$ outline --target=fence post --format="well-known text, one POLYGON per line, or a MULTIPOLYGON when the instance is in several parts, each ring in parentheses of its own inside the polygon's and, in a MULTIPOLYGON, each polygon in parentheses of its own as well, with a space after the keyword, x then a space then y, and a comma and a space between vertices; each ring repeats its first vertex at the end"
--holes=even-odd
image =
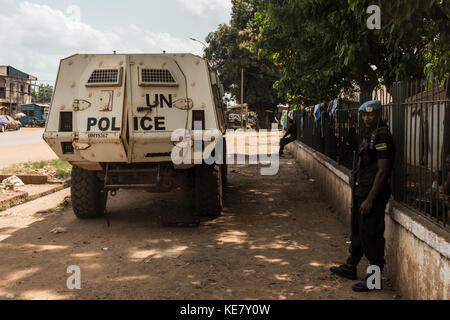
POLYGON ((405 140, 407 136, 405 132, 405 108, 402 104, 406 97, 407 93, 407 86, 405 82, 398 82, 393 85, 392 91, 392 114, 393 118, 392 125, 393 123, 392 132, 394 141, 397 151, 394 164, 392 179, 392 186, 394 199, 398 201, 404 201, 405 197, 405 175, 406 175, 404 163, 405 151, 405 140))

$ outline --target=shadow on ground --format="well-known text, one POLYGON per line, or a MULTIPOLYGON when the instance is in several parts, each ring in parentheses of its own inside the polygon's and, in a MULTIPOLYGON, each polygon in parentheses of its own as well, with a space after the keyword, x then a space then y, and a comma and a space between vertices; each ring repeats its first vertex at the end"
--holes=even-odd
POLYGON ((223 215, 216 219, 203 222, 196 228, 168 227, 163 225, 160 218, 174 213, 183 214, 183 204, 177 194, 151 194, 141 191, 120 191, 108 204, 112 227, 107 227, 104 219, 92 220, 76 220, 70 208, 48 215, 43 219, 15 232, 8 238, 0 242, 0 298, 13 293, 17 299, 393 299, 396 294, 385 281, 385 291, 360 294, 351 292, 353 282, 330 275, 329 267, 343 261, 347 254, 348 227, 342 224, 314 184, 292 158, 282 158, 279 175, 262 177, 259 173, 260 165, 236 165, 229 168, 229 186, 226 190, 223 215), (81 290, 68 290, 66 283, 69 275, 65 272, 70 264, 81 267, 81 290), (57 234, 48 232, 56 227, 64 227, 68 232, 57 234))

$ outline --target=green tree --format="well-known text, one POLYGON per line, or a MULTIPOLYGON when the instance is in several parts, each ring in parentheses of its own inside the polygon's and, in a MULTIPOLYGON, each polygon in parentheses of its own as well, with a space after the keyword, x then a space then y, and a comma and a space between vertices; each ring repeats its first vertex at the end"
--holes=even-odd
POLYGON ((384 77, 397 80, 402 80, 426 76, 430 79, 443 80, 448 74, 450 67, 450 15, 450 2, 443 0, 421 0, 399 1, 348 0, 351 9, 360 23, 365 21, 367 16, 366 9, 370 4, 376 4, 382 9, 382 27, 376 35, 376 41, 382 45, 386 53, 384 77))
POLYGON ((50 103, 52 98, 53 92, 53 86, 51 86, 47 84, 47 85, 40 86, 35 90, 32 91, 32 102, 35 103, 39 102, 46 103, 50 103))
POLYGON ((449 30, 448 9, 448 1, 426 0, 403 1, 369 0, 261 0, 256 15, 256 21, 262 35, 255 47, 260 49, 260 55, 271 58, 282 67, 282 78, 276 85, 280 92, 287 95, 298 95, 317 100, 331 99, 342 93, 351 94, 355 91, 370 92, 381 82, 389 87, 394 81, 422 77, 426 71, 429 76, 442 78, 448 71, 449 52, 448 47, 448 36, 445 31, 449 30), (368 30, 366 23, 369 16, 366 10, 372 4, 381 7, 381 30, 368 30))
POLYGON ((265 109, 274 109, 280 101, 274 88, 274 83, 280 78, 279 69, 270 58, 262 57, 258 57, 257 52, 252 51, 254 43, 259 36, 258 28, 254 22, 254 17, 259 0, 232 0, 233 4, 230 25, 224 24, 220 25, 216 31, 212 32, 207 36, 206 41, 209 45, 205 50, 205 56, 211 63, 213 68, 217 71, 224 86, 225 91, 231 95, 230 100, 234 100, 240 103, 241 95, 241 69, 244 69, 244 103, 248 103, 249 109, 257 112, 260 120, 264 119, 265 109))

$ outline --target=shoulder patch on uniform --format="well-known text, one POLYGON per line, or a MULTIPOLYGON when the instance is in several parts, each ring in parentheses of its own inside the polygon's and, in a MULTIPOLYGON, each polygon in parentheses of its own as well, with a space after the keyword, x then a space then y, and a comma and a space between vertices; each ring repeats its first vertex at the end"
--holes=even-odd
POLYGON ((381 144, 376 144, 375 147, 376 150, 379 151, 383 151, 387 150, 387 143, 379 143, 381 144))

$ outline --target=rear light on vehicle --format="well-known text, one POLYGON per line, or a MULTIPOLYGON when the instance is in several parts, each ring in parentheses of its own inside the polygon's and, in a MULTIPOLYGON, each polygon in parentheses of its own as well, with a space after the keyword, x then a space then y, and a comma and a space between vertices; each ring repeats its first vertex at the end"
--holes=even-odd
POLYGON ((71 132, 73 131, 72 116, 72 112, 60 112, 60 120, 59 131, 62 132, 71 132))
POLYGON ((73 142, 63 142, 61 143, 62 149, 63 154, 72 154, 74 153, 74 149, 72 143, 73 142))
POLYGON ((193 110, 192 113, 192 129, 195 130, 205 130, 205 114, 204 110, 193 110))

